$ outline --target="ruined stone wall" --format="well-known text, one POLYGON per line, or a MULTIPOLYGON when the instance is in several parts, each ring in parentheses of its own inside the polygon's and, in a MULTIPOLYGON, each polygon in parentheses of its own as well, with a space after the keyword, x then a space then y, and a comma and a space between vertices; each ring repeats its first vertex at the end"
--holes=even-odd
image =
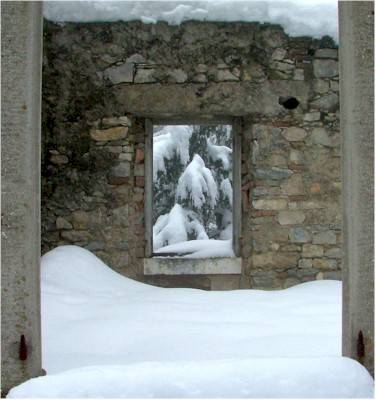
POLYGON ((91 250, 118 272, 139 280, 165 286, 184 286, 211 289, 226 289, 244 287, 279 288, 314 279, 339 279, 341 266, 340 153, 338 109, 338 73, 337 50, 331 39, 314 40, 308 37, 290 38, 276 25, 252 23, 225 23, 187 22, 179 26, 134 22, 98 23, 57 25, 45 20, 43 87, 42 212, 42 253, 62 244, 76 244, 91 250), (242 214, 241 250, 243 261, 242 275, 178 276, 143 276, 143 263, 145 243, 144 209, 144 185, 145 117, 210 118, 223 116, 242 117, 242 214), (300 106, 292 110, 285 109, 279 102, 280 98, 290 96, 297 98, 300 106))

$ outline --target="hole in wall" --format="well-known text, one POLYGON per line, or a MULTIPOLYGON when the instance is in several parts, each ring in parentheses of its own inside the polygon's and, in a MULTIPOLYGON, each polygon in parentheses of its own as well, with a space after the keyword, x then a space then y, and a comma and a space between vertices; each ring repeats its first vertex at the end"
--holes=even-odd
POLYGON ((279 104, 283 106, 284 108, 289 110, 296 109, 299 105, 300 104, 299 100, 294 97, 288 96, 286 97, 279 97, 279 104))

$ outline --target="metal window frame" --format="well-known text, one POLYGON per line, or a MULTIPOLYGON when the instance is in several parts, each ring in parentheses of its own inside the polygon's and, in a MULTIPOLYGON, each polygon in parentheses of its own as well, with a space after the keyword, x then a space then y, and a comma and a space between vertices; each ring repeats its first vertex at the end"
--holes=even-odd
POLYGON ((240 257, 241 250, 240 246, 241 230, 241 148, 242 117, 199 118, 201 117, 188 118, 145 118, 145 201, 144 205, 145 223, 145 258, 151 258, 154 256, 153 249, 152 235, 153 217, 153 194, 152 190, 153 178, 153 125, 231 125, 233 133, 233 154, 232 158, 233 164, 233 246, 235 257, 240 257))

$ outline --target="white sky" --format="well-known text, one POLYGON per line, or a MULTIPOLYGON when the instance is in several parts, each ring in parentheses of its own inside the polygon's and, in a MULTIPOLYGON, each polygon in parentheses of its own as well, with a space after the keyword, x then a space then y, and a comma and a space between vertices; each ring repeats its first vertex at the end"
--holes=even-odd
POLYGON ((175 25, 187 20, 228 21, 254 21, 276 23, 281 24, 285 29, 287 33, 293 36, 307 35, 319 38, 324 35, 329 35, 338 41, 338 25, 337 0, 269 0, 265 1, 227 0, 189 1, 45 1, 44 6, 44 16, 51 20, 62 22, 81 22, 129 20, 141 20, 146 23, 154 23, 158 21, 165 21, 171 24, 175 25))

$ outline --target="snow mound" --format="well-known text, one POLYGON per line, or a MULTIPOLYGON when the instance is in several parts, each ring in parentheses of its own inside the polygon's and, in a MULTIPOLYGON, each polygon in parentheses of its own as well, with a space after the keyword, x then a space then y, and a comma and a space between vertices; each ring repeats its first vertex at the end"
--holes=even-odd
POLYGON ((135 364, 128 366, 96 366, 73 370, 58 374, 33 379, 11 390, 7 398, 373 398, 373 380, 365 368, 354 360, 340 357, 327 358, 321 357, 316 359, 298 358, 258 358, 243 360, 222 360, 199 362, 177 362, 159 363, 151 362, 135 364))
POLYGON ((44 16, 48 19, 61 22, 65 21, 80 22, 131 20, 140 20, 146 23, 155 23, 159 21, 165 21, 173 25, 177 25, 187 20, 214 21, 255 21, 269 23, 276 23, 282 25, 286 32, 293 36, 307 35, 319 38, 327 34, 338 40, 338 23, 337 0, 291 0, 287 1, 275 0, 260 1, 240 0, 212 0, 210 1, 68 1, 44 1, 44 16))
POLYGON ((57 247, 41 257, 41 271, 42 291, 48 291, 53 293, 74 292, 89 295, 95 295, 113 293, 126 293, 130 290, 135 290, 148 287, 151 287, 122 276, 110 268, 91 252, 78 246, 70 245, 57 247))
POLYGON ((243 290, 212 292, 193 289, 165 289, 139 283, 115 273, 90 252, 76 246, 62 246, 47 253, 41 260, 42 346, 43 366, 48 376, 33 379, 13 389, 8 398, 38 398, 215 397, 372 397, 372 380, 363 367, 351 360, 341 357, 341 283, 336 281, 319 281, 304 283, 288 289, 275 291, 243 290))

